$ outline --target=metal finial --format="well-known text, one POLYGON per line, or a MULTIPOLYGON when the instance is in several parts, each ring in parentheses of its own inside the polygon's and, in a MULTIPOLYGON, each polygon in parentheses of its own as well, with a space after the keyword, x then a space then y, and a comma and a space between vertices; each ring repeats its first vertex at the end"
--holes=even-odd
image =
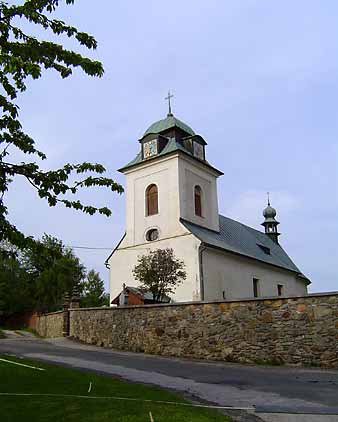
POLYGON ((168 100, 168 107, 169 111, 168 112, 168 116, 173 116, 171 108, 171 98, 175 97, 174 96, 174 95, 170 93, 170 89, 168 92, 168 96, 164 99, 167 100, 168 100))
POLYGON ((267 192, 268 202, 268 206, 270 206, 270 194, 271 193, 267 192))

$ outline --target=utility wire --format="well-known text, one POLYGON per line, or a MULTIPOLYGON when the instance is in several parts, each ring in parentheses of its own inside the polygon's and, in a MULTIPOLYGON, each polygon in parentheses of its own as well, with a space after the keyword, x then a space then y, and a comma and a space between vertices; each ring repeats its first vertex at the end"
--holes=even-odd
MULTIPOLYGON (((94 247, 80 246, 64 245, 67 247, 73 249, 93 250, 109 250, 111 251, 115 248, 113 247, 108 248, 102 247, 94 247)), ((149 251, 151 249, 149 248, 139 248, 135 249, 129 248, 128 249, 124 248, 119 250, 128 251, 126 250, 135 251, 145 250, 149 251)))
POLYGON ((81 246, 77 246, 67 245, 65 246, 73 249, 78 249, 95 250, 111 250, 114 248, 112 247, 107 248, 105 247, 93 247, 81 246))

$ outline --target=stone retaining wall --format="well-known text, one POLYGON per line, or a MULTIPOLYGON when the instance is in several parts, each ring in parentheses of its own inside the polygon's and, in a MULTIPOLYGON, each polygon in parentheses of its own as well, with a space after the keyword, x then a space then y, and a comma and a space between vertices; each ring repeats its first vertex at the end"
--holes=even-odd
POLYGON ((283 298, 272 298, 217 302, 162 305, 152 305, 112 308, 70 309, 70 336, 88 343, 122 350, 180 357, 229 361, 233 362, 312 365, 327 367, 338 367, 338 292, 328 294, 316 294, 303 297, 283 298))
POLYGON ((68 312, 66 312, 66 316, 64 311, 57 311, 59 312, 48 313, 50 314, 41 315, 36 318, 35 329, 38 334, 43 337, 48 337, 52 338, 61 337, 64 335, 64 330, 65 316, 68 320, 68 312))

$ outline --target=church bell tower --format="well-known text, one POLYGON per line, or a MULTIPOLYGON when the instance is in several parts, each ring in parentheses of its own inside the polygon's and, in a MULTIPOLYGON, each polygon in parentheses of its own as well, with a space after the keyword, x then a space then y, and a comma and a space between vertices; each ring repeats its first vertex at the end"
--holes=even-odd
POLYGON ((139 245, 171 238, 184 234, 186 230, 180 221, 185 220, 214 231, 219 231, 219 221, 217 191, 217 178, 223 173, 211 166, 206 159, 206 142, 203 137, 195 133, 192 128, 174 116, 171 107, 169 92, 167 99, 170 106, 166 118, 155 122, 147 129, 139 141, 139 152, 135 158, 120 170, 126 177, 126 235, 125 242, 130 246, 139 245))
POLYGON ((280 224, 275 218, 277 213, 275 209, 270 205, 270 200, 268 196, 268 203, 267 207, 263 210, 263 215, 265 219, 263 223, 261 225, 265 227, 265 232, 274 242, 278 244, 278 238, 280 234, 278 231, 278 225, 280 224))

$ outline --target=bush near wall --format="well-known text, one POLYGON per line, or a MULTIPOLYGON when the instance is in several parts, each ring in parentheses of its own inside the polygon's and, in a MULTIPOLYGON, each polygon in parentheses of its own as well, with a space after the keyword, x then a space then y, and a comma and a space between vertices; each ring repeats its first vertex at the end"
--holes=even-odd
POLYGON ((0 325, 10 329, 14 329, 27 328, 35 329, 37 317, 38 317, 38 313, 34 311, 29 311, 25 312, 15 313, 9 316, 5 316, 1 319, 0 317, 0 325))
POLYGON ((217 302, 135 306, 131 307, 79 309, 70 310, 70 335, 74 338, 90 344, 94 344, 122 350, 170 356, 249 363, 312 365, 326 367, 338 367, 338 292, 288 298, 272 298, 217 302))

